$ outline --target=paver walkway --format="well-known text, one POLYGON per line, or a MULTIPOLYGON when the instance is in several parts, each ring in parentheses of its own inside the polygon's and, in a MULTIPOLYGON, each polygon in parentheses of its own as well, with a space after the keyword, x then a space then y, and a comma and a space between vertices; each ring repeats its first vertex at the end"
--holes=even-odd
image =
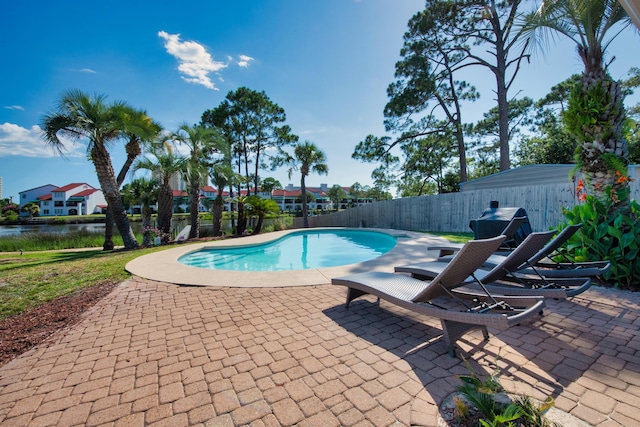
MULTIPOLYGON (((436 425, 438 405, 460 383, 454 375, 468 373, 461 360, 449 357, 439 337, 439 321, 402 310, 383 301, 379 307, 368 297, 354 301, 348 311, 343 308, 345 289, 329 285, 283 288, 237 288, 183 287, 136 278, 120 284, 115 291, 88 312, 81 323, 56 336, 55 341, 33 350, 0 368, 0 424, 4 426, 186 426, 190 425, 213 426, 341 426, 436 425)), ((543 317, 493 336, 486 344, 477 332, 460 341, 465 355, 480 375, 500 371, 502 384, 511 392, 524 392, 540 399, 553 394, 558 406, 594 426, 640 426, 640 318, 640 294, 595 288, 570 301, 549 301, 543 317)))

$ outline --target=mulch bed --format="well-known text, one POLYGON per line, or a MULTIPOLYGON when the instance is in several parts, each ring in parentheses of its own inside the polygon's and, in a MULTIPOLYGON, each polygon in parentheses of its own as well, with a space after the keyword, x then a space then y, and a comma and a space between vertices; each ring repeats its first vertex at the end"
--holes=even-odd
POLYGON ((0 366, 1 366, 39 344, 44 342, 58 330, 71 326, 78 322, 84 312, 110 293, 117 285, 117 283, 103 283, 79 290, 71 294, 60 297, 29 310, 0 321, 0 366))

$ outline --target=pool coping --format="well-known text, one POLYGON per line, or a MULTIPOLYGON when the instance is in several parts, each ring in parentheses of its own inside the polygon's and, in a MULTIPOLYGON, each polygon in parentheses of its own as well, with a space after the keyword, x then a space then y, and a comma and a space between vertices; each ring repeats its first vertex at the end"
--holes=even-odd
MULTIPOLYGON (((396 246, 384 255, 365 262, 334 267, 268 272, 244 272, 225 270, 214 270, 188 266, 178 262, 179 258, 188 253, 205 248, 222 247, 235 247, 267 243, 301 230, 297 229, 284 230, 236 239, 227 239, 207 242, 182 244, 173 248, 141 256, 126 264, 125 270, 134 275, 156 281, 193 286, 240 287, 279 287, 321 285, 330 283, 332 278, 366 271, 393 271, 393 266, 414 262, 433 260, 437 257, 437 251, 427 251, 427 246, 445 243, 446 239, 428 234, 401 230, 368 228, 364 230, 383 232, 398 238, 396 246)), ((332 227, 320 227, 313 230, 363 230, 358 228, 332 227)))

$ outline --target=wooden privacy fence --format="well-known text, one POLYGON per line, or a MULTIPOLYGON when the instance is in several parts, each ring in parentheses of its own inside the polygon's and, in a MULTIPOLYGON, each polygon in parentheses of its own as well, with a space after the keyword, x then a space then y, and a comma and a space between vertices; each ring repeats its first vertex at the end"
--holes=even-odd
MULTIPOLYGON (((533 231, 542 231, 554 228, 560 223, 564 221, 563 208, 572 208, 576 202, 574 183, 569 182, 562 184, 553 184, 487 189, 437 195, 403 198, 377 202, 348 209, 335 213, 308 218, 310 227, 362 227, 447 232, 470 232, 469 221, 478 217, 489 205, 491 201, 498 201, 500 207, 520 207, 526 210, 533 231)), ((631 194, 633 199, 639 200, 640 184, 635 180, 631 185, 631 194)), ((302 227, 302 218, 294 218, 294 227, 302 227)))

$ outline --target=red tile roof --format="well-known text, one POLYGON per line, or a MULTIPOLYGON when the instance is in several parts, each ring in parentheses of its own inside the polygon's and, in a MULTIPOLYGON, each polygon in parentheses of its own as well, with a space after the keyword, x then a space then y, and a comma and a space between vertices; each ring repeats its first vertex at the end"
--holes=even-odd
POLYGON ((48 195, 44 195, 38 198, 38 200, 44 201, 47 200, 52 200, 52 194, 46 194, 48 195))
MULTIPOLYGON (((53 192, 65 192, 84 185, 89 185, 85 183, 70 183, 72 184, 68 184, 62 187, 56 188, 58 189, 53 190, 53 192)), ((90 186, 88 186, 91 188, 94 188, 90 186)))
POLYGON ((285 190, 274 190, 272 194, 274 196, 289 197, 300 196, 301 194, 301 190, 295 190, 291 191, 285 190))
POLYGON ((97 189, 93 188, 89 189, 87 189, 73 195, 74 196, 78 197, 82 197, 90 195, 98 191, 97 189))

